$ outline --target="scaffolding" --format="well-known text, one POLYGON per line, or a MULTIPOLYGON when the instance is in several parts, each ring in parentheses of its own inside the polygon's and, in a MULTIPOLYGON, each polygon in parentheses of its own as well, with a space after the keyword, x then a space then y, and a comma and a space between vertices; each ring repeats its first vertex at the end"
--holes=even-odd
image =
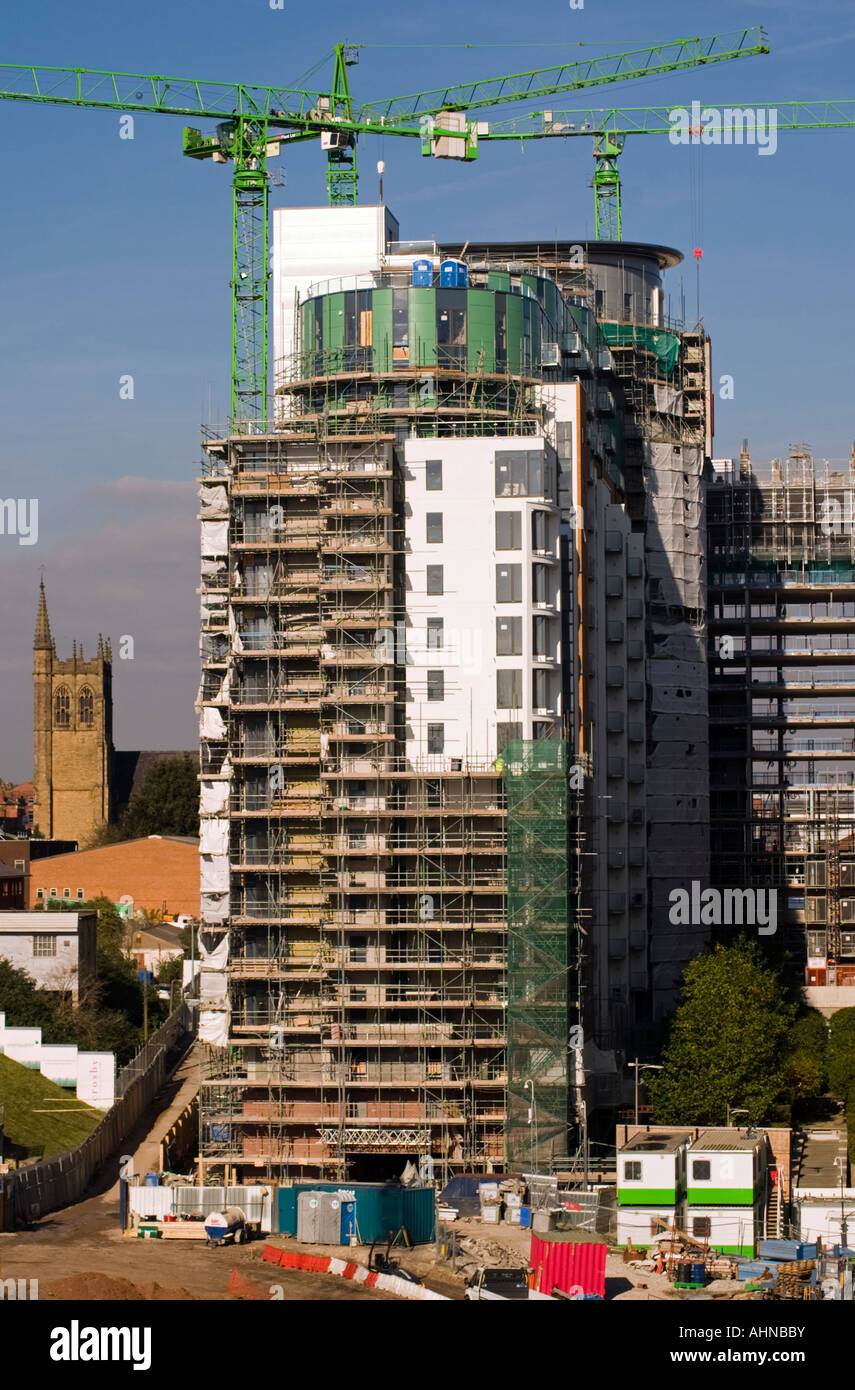
POLYGON ((855 885, 855 557, 852 518, 853 465, 815 462, 806 444, 793 445, 787 458, 761 468, 752 465, 746 441, 736 469, 721 463, 708 497, 711 608, 710 629, 713 870, 717 883, 760 884, 777 890, 788 906, 778 939, 803 961, 807 985, 855 984, 855 903, 846 892, 855 885))
POLYGON ((310 1172, 333 1177, 351 1176, 362 1155, 408 1155, 445 1176, 462 1169, 487 1171, 501 1160, 504 1116, 505 894, 504 806, 500 776, 487 760, 403 757, 402 545, 392 529, 401 481, 389 436, 315 440, 284 433, 211 445, 214 462, 203 481, 228 490, 228 558, 210 567, 203 581, 202 779, 224 779, 228 787, 228 921, 207 928, 228 939, 226 1033, 211 1050, 201 1096, 203 1168, 260 1169, 268 1176, 310 1172))
POLYGON ((579 962, 581 943, 577 842, 580 809, 577 794, 570 789, 567 744, 562 740, 540 740, 532 742, 512 741, 505 750, 503 778, 507 795, 508 875, 508 1073, 507 1163, 510 1169, 523 1165, 535 1172, 549 1171, 553 1158, 570 1153, 569 1130, 577 1116, 573 1102, 581 1037, 570 1030, 582 1027, 579 962))

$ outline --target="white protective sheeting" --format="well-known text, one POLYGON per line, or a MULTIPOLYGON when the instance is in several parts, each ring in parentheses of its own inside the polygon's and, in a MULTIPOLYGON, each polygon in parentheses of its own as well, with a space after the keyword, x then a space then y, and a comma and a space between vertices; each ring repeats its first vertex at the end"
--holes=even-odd
POLYGON ((202 519, 219 519, 228 517, 228 498, 226 486, 221 484, 214 485, 202 485, 199 490, 200 504, 200 511, 202 519))
POLYGON ((227 856, 212 856, 202 855, 200 859, 200 884, 202 893, 218 893, 227 892, 229 887, 229 866, 227 856))
POLYGON ((226 738, 226 726, 222 715, 218 709, 210 707, 205 707, 202 712, 200 723, 200 736, 204 739, 221 741, 226 738))
POLYGON ((229 836, 229 820, 225 818, 207 818, 200 821, 200 854, 219 856, 228 854, 229 836))
POLYGON ((223 557, 227 555, 228 547, 228 520, 223 520, 201 521, 201 556, 204 558, 223 557))
POLYGON ((198 1037, 200 1041, 222 1047, 228 1046, 229 1010, 200 1009, 198 1029, 198 1037))
POLYGON ((227 672, 216 697, 217 703, 228 704, 230 699, 231 672, 227 672))
POLYGON ((199 975, 200 1000, 202 1008, 223 1004, 227 998, 227 977, 224 972, 202 969, 199 975))
POLYGON ((229 785, 227 781, 207 781, 203 780, 201 786, 200 807, 202 816, 215 816, 227 809, 229 798, 229 785))
POLYGON ((223 934, 220 940, 209 949, 205 949, 201 933, 198 940, 202 969, 206 971, 211 970, 221 971, 225 969, 229 954, 229 939, 228 934, 223 934))
POLYGON ((210 924, 219 924, 227 921, 229 906, 229 893, 203 893, 201 896, 200 913, 203 923, 210 924))

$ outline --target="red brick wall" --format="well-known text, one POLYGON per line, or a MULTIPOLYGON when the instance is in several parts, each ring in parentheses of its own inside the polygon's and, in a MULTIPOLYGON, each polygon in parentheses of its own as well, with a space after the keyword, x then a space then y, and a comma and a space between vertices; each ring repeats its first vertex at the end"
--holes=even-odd
POLYGON ((70 889, 70 900, 75 901, 81 888, 85 901, 103 895, 115 902, 125 895, 131 895, 135 907, 198 916, 200 907, 198 846, 192 843, 153 837, 32 861, 30 881, 30 909, 40 906, 43 900, 37 896, 40 888, 46 898, 54 887, 59 897, 64 897, 65 889, 70 889))

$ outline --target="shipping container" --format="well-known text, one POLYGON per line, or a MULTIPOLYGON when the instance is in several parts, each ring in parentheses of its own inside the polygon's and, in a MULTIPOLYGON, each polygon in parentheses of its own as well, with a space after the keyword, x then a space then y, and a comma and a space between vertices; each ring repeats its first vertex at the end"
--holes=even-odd
POLYGON ((601 1298, 605 1297, 605 1267, 607 1248, 606 1242, 572 1240, 561 1236, 545 1239, 533 1233, 531 1241, 530 1265, 533 1271, 533 1288, 550 1295, 555 1287, 567 1293, 577 1290, 601 1298))

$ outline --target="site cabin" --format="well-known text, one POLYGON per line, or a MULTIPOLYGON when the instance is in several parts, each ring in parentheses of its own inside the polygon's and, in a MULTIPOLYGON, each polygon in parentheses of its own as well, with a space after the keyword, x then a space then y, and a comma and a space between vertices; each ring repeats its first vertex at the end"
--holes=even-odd
POLYGON ((710 1129, 701 1132, 687 1151, 687 1168, 686 1230, 695 1239, 708 1242, 710 1247, 723 1253, 750 1256, 754 1254, 756 1240, 764 1234, 763 1223, 765 1204, 767 1157, 767 1142, 764 1134, 735 1131, 731 1129, 710 1129))
POLYGON ((648 1129, 639 1131, 617 1147, 618 1244, 624 1246, 631 1242, 636 1248, 646 1248, 650 1243, 676 1226, 680 1229, 684 1223, 686 1184, 686 1153, 693 1132, 689 1130, 648 1129))

